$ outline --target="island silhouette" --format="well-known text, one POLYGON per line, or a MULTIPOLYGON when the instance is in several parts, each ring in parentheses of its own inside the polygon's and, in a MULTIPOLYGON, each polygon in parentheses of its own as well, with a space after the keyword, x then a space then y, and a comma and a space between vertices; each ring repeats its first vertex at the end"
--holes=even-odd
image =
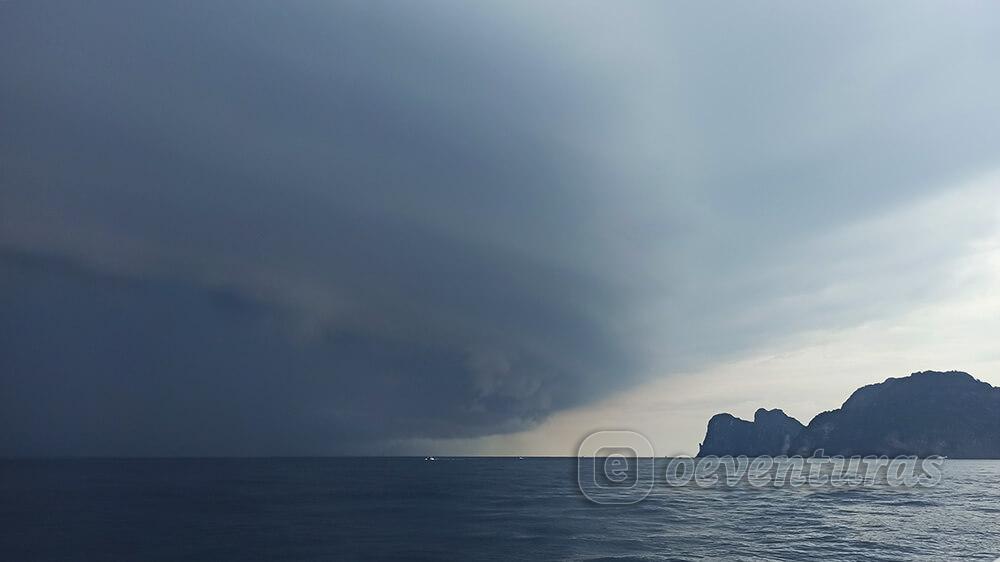
POLYGON ((710 419, 704 441, 700 446, 698 456, 762 456, 812 456, 821 452, 828 456, 887 456, 914 455, 919 457, 942 456, 973 459, 1000 458, 1000 389, 960 371, 924 371, 900 378, 888 378, 884 382, 865 386, 855 391, 839 409, 820 413, 805 426, 779 409, 757 409, 753 421, 742 420, 727 413, 717 414, 710 419))

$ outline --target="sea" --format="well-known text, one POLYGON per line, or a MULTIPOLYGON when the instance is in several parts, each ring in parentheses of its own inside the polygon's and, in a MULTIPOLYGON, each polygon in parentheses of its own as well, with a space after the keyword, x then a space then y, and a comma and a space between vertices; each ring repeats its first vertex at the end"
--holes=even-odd
POLYGON ((580 460, 573 458, 365 458, 58 459, 0 461, 0 561, 59 561, 444 560, 992 560, 1000 558, 1000 461, 946 460, 939 485, 927 487, 869 486, 841 487, 670 486, 658 483, 637 503, 613 505, 592 502, 580 491, 580 460))

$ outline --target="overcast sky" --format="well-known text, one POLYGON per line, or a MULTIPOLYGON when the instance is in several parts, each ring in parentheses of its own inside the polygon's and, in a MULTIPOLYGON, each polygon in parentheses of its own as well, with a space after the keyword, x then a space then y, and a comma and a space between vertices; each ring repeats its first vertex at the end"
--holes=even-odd
POLYGON ((802 421, 838 405, 858 386, 923 369, 959 369, 1000 384, 1000 105, 1000 6, 988 3, 758 3, 416 2, 60 3, 11 1, 0 5, 0 455, 236 455, 412 453, 569 454, 592 428, 632 428, 650 435, 660 454, 696 451, 709 416, 722 410, 749 417, 757 407, 782 407, 802 421))

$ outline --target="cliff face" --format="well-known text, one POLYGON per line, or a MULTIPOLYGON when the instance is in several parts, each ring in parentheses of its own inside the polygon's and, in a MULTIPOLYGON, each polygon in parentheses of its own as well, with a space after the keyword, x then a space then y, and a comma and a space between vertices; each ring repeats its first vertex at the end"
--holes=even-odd
POLYGON ((709 421, 708 430, 705 441, 700 447, 699 456, 714 455, 742 455, 751 456, 788 454, 795 439, 805 428, 802 424, 779 409, 767 410, 762 408, 756 411, 753 422, 746 421, 727 414, 718 414, 709 421))
POLYGON ((959 458, 1000 458, 1000 389, 979 381, 967 373, 957 372, 940 373, 927 371, 899 379, 891 378, 880 384, 870 385, 857 390, 840 409, 817 415, 793 446, 797 453, 809 453, 822 447, 828 455, 943 455, 959 458))
POLYGON ((769 411, 759 410, 753 423, 737 419, 727 414, 716 415, 710 420, 707 434, 699 455, 769 455, 800 454, 807 457, 822 448, 827 455, 915 455, 919 456, 942 455, 959 458, 1000 458, 1000 389, 977 380, 967 373, 926 371, 903 378, 894 378, 858 389, 839 409, 819 414, 805 427, 777 410, 769 411), (765 423, 760 425, 762 411, 765 423))

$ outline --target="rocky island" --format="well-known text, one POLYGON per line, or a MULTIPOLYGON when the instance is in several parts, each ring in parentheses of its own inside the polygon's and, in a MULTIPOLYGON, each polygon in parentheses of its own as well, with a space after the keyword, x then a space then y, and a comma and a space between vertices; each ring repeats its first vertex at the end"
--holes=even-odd
POLYGON ((839 409, 820 413, 806 426, 779 410, 758 409, 752 422, 740 419, 726 413, 715 415, 709 421, 706 437, 699 450, 699 456, 718 455, 774 456, 791 455, 811 456, 821 449, 828 456, 879 455, 914 455, 922 457, 940 455, 958 458, 1000 458, 1000 389, 976 379, 968 373, 955 371, 945 372, 925 371, 901 378, 890 378, 883 382, 866 386, 855 391, 839 409))

